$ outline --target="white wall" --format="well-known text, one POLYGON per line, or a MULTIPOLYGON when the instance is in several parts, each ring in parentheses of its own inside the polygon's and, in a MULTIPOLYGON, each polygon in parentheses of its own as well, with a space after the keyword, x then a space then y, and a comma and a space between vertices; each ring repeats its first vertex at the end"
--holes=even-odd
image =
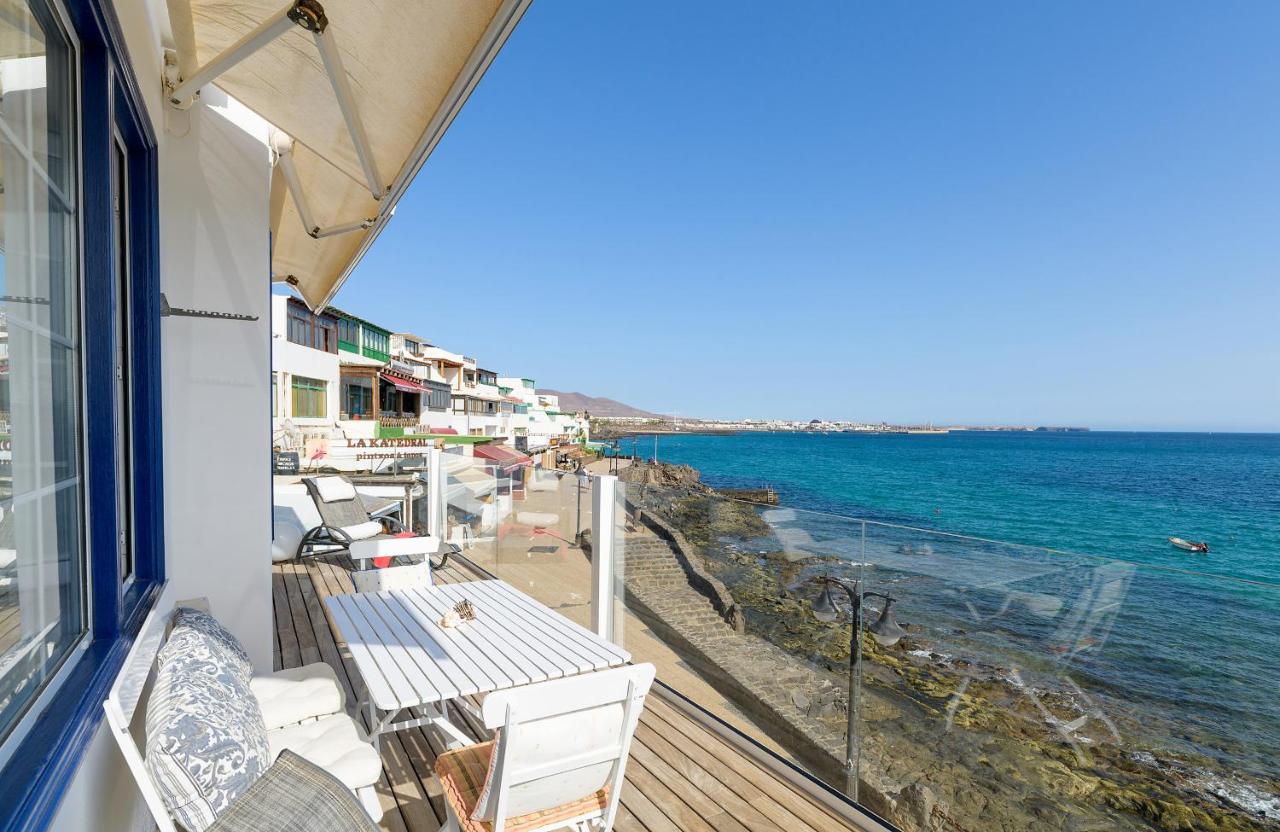
MULTIPOLYGON (((161 605, 194 596, 208 596, 214 612, 242 640, 258 667, 270 669, 273 638, 270 565, 270 335, 268 222, 269 156, 259 123, 210 88, 188 114, 165 113, 161 108, 159 24, 165 10, 163 1, 116 3, 121 23, 159 142, 161 284, 172 305, 258 315, 252 323, 172 317, 162 320, 166 569, 169 581, 161 605)), ((51 828, 71 832, 130 832, 152 828, 114 742, 102 723, 82 760, 51 828)))
POLYGON ((270 669, 273 638, 270 563, 270 375, 268 207, 270 160, 264 135, 253 136, 239 125, 243 114, 209 87, 190 115, 190 129, 180 138, 166 136, 160 156, 161 258, 163 290, 175 305, 259 315, 259 321, 250 323, 167 318, 163 327, 164 423, 167 572, 174 597, 209 596, 213 612, 243 641, 256 665, 270 669), (209 534, 211 523, 217 524, 218 534, 209 534))

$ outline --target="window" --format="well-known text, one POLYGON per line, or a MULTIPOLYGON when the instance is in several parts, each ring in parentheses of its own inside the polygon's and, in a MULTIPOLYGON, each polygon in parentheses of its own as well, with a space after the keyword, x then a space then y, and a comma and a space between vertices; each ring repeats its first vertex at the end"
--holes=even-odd
POLYGON ((337 353, 337 320, 327 315, 316 316, 300 302, 290 299, 288 306, 287 339, 293 343, 331 353, 337 353))
POLYGON ((292 379, 292 416, 296 418, 326 418, 327 382, 320 380, 295 375, 292 379))
POLYGON ((81 395, 83 380, 77 202, 79 171, 76 48, 55 10, 43 2, 34 2, 0 16, 0 72, 4 86, 0 109, 0 163, 4 188, 0 249, 0 396, 4 408, 0 458, 0 587, 0 738, 6 737, 87 629, 81 395))
POLYGON ((429 391, 427 406, 430 410, 441 411, 449 409, 451 399, 450 390, 447 385, 443 385, 436 383, 428 383, 427 387, 429 391))
POLYGON ((368 326, 363 326, 363 354, 385 360, 389 358, 390 340, 388 333, 376 330, 368 326))
POLYGON ((359 324, 349 319, 343 318, 337 319, 337 330, 339 342, 341 347, 350 351, 358 351, 360 335, 359 332, 359 324))
POLYGON ((271 372, 271 388, 272 416, 274 417, 278 416, 278 374, 275 372, 271 372))
POLYGON ((342 410, 345 418, 356 419, 373 415, 373 383, 370 377, 342 377, 341 382, 342 410))

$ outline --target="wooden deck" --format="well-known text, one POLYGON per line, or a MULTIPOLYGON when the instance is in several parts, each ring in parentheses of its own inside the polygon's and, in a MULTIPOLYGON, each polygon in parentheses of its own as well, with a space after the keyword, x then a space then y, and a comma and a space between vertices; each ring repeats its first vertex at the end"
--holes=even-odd
MULTIPOLYGON (((857 828, 693 720, 655 691, 648 699, 632 750, 615 830, 619 832, 749 832, 827 832, 857 828)), ((361 683, 345 644, 337 642, 321 598, 329 595, 354 591, 345 564, 311 559, 304 563, 278 564, 272 569, 276 640, 274 650, 277 670, 323 660, 335 668, 352 702, 361 683)), ((385 811, 381 826, 389 832, 437 832, 445 813, 440 785, 433 773, 434 759, 443 746, 433 731, 417 728, 382 737, 384 775, 379 789, 385 811)), ((436 580, 444 582, 475 580, 478 576, 452 563, 436 573, 436 580)), ((479 738, 478 725, 469 724, 469 733, 479 738)))

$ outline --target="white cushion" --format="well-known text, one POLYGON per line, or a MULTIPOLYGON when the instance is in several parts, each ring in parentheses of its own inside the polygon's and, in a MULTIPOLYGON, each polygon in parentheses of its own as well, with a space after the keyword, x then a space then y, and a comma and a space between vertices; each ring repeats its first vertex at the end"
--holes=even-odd
POLYGON ((374 784, 381 774, 381 762, 377 753, 370 744, 362 740, 352 719, 345 714, 336 714, 315 721, 268 731, 267 736, 272 761, 285 750, 291 750, 327 771, 353 790, 374 784))
POLYGON ((341 531, 348 535, 352 539, 358 541, 373 537, 383 532, 383 526, 379 521, 371 520, 367 522, 341 527, 341 531))
POLYGON ((330 502, 350 500, 356 498, 356 490, 352 484, 340 476, 313 477, 313 482, 322 501, 326 503, 330 502))
POLYGON ((327 664, 321 662, 279 671, 270 675, 253 677, 250 681, 250 688, 259 705, 266 728, 274 729, 341 712, 345 706, 345 694, 332 668, 327 664))
POLYGON ((416 536, 414 537, 386 537, 373 540, 363 540, 355 542, 350 546, 351 558, 356 559, 367 559, 375 557, 420 555, 437 553, 439 546, 439 538, 432 536, 416 536))

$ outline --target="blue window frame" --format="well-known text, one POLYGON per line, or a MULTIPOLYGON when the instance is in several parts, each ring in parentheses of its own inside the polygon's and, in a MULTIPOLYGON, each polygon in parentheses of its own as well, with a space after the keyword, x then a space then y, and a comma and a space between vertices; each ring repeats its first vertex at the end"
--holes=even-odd
POLYGON ((82 301, 79 320, 83 481, 83 577, 85 625, 80 649, 63 664, 56 684, 45 689, 30 708, 23 729, 6 738, 0 780, 0 830, 47 829, 101 720, 103 700, 161 587, 164 576, 161 443, 158 218, 158 181, 155 137, 128 60, 119 26, 109 0, 29 0, 36 14, 60 12, 78 42, 78 118, 75 123, 79 168, 79 278, 82 301), (121 540, 127 540, 128 558, 121 558, 121 540), (127 375, 117 380, 117 366, 127 375))

